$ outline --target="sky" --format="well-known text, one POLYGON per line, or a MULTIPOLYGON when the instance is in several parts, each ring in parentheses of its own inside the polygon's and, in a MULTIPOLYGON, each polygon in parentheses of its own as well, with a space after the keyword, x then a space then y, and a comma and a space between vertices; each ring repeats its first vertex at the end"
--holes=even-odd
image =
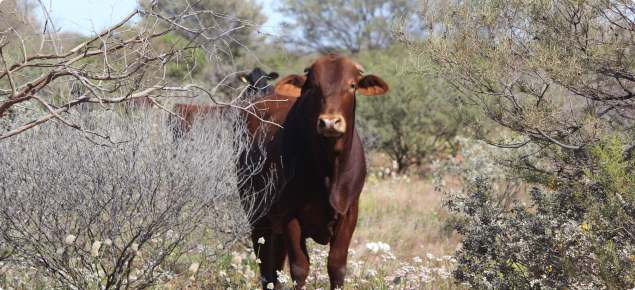
MULTIPOLYGON (((52 9, 51 16, 57 29, 61 32, 78 32, 84 34, 89 34, 93 29, 99 31, 103 30, 110 24, 117 23, 122 20, 138 6, 136 0, 43 0, 48 9, 52 9)), ((263 5, 263 13, 269 17, 267 22, 263 24, 269 26, 277 25, 285 19, 280 13, 274 11, 272 5, 276 0, 256 0, 258 3, 263 5)), ((37 9, 39 16, 42 12, 41 9, 37 9)))

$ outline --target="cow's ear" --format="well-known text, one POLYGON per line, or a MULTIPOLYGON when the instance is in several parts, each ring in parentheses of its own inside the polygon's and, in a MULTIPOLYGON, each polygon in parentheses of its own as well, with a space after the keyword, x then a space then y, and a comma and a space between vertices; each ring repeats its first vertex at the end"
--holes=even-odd
POLYGON ((279 77, 279 74, 275 72, 271 72, 268 76, 269 79, 272 80, 273 80, 279 77))
POLYGON ((293 97, 299 97, 301 94, 301 89, 305 82, 307 77, 306 76, 290 75, 281 80, 275 84, 275 89, 276 93, 293 97))
POLYGON ((358 83, 358 89, 361 94, 369 96, 372 95, 380 95, 385 94, 390 90, 386 82, 380 78, 374 75, 368 75, 366 76, 360 76, 358 83))
POLYGON ((237 77, 243 82, 248 84, 249 83, 247 79, 247 76, 243 74, 242 74, 237 77))

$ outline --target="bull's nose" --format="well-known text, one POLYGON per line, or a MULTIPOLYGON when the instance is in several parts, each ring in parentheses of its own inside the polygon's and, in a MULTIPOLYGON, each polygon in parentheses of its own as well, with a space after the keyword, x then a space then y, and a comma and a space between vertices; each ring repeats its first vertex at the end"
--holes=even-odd
POLYGON ((344 118, 340 116, 320 116, 318 119, 317 129, 319 134, 323 135, 327 137, 337 137, 343 134, 346 130, 346 126, 344 118))

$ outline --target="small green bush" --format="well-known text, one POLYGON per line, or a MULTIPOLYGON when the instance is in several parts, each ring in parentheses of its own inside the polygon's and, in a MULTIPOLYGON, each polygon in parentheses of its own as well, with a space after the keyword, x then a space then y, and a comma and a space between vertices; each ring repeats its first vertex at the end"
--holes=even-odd
POLYGON ((622 153, 623 144, 613 138, 590 150, 597 161, 597 172, 587 172, 588 177, 577 183, 560 176, 553 176, 545 191, 535 187, 530 190, 531 205, 515 200, 510 209, 506 209, 494 198, 498 193, 486 179, 478 176, 467 192, 467 197, 451 192, 444 204, 452 214, 449 225, 465 236, 461 249, 456 254, 459 265, 453 273, 457 281, 469 283, 474 288, 501 289, 632 289, 635 285, 635 178, 632 173, 633 162, 622 153))

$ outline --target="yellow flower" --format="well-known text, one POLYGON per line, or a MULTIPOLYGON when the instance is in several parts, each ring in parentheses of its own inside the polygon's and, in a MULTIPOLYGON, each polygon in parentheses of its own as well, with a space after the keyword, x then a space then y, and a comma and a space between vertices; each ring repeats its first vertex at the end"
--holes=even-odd
POLYGON ((552 269, 549 265, 548 270, 550 273, 552 270, 552 269))
POLYGON ((583 225, 581 229, 584 231, 585 231, 589 228, 588 227, 587 225, 583 225))

